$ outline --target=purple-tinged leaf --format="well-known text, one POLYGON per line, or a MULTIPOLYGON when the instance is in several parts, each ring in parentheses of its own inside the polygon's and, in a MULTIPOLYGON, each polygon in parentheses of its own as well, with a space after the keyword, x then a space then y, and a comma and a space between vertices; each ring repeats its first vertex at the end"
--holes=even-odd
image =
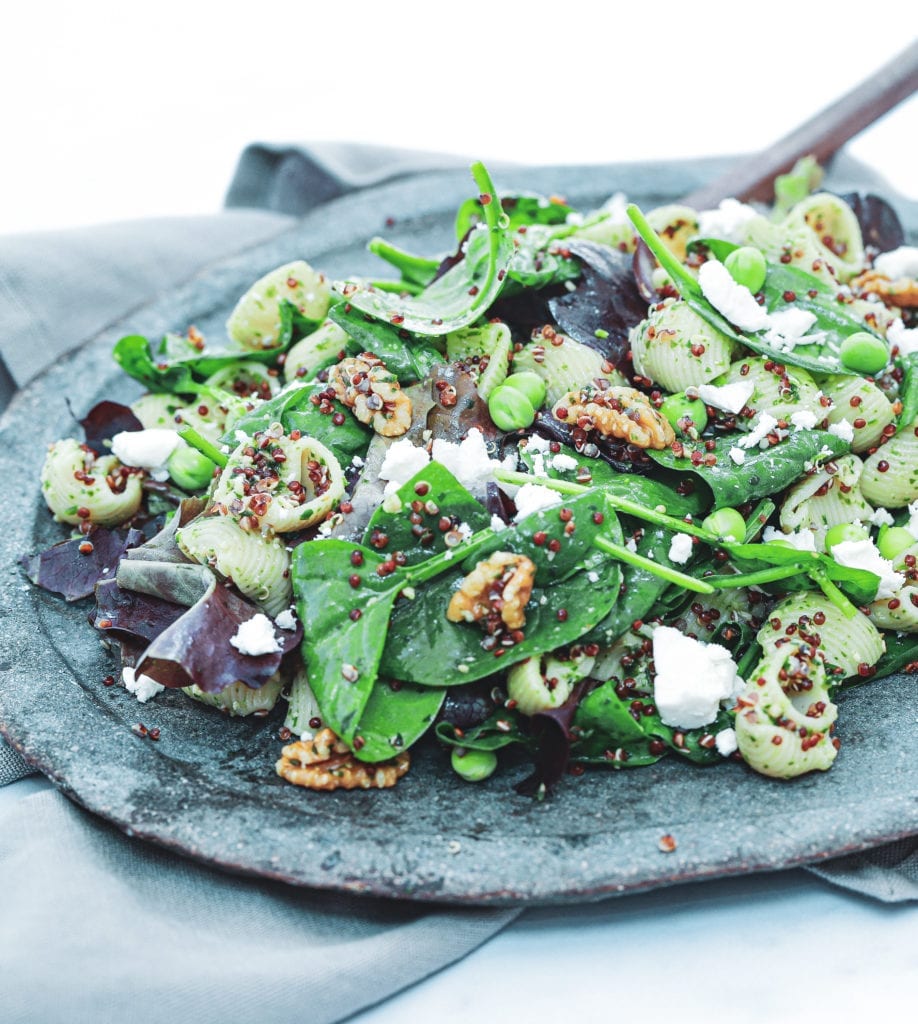
POLYGON ((186 607, 158 597, 120 587, 115 579, 106 579, 98 583, 95 589, 96 607, 90 623, 103 633, 112 635, 119 640, 141 641, 145 647, 186 612, 186 607))
POLYGON ((872 193, 846 193, 839 197, 850 206, 860 226, 865 246, 871 246, 879 252, 891 251, 906 244, 906 238, 903 226, 893 207, 884 199, 872 193))
POLYGON ((128 406, 106 400, 96 404, 83 419, 79 421, 85 432, 86 444, 98 455, 109 454, 104 442, 109 441, 117 434, 123 431, 138 431, 143 429, 143 425, 128 406))
POLYGON ((143 541, 143 534, 131 528, 126 534, 95 526, 88 534, 56 544, 43 552, 22 558, 20 562, 33 583, 72 602, 91 596, 97 582, 113 576, 125 551, 143 541))

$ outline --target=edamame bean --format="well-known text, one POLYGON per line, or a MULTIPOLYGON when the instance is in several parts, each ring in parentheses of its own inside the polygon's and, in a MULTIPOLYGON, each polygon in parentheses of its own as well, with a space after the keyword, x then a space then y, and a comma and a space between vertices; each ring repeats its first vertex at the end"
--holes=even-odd
POLYGON ((659 411, 669 422, 674 430, 686 433, 689 426, 693 426, 699 433, 703 431, 707 425, 708 421, 706 406, 700 399, 689 399, 683 394, 673 394, 664 399, 659 411))
POLYGON ((521 429, 529 426, 535 421, 536 411, 529 399, 523 392, 503 384, 494 389, 488 399, 488 407, 491 418, 501 430, 510 431, 521 429))
POLYGON ((469 749, 459 747, 453 749, 451 755, 451 766, 456 773, 466 781, 473 782, 485 781, 497 768, 497 756, 493 751, 469 749))
POLYGON ((884 527, 880 530, 877 541, 877 547, 882 557, 893 560, 918 542, 906 528, 893 526, 894 527, 884 527))
POLYGON ((167 462, 167 468, 171 479, 180 488, 187 491, 196 491, 207 487, 211 481, 216 467, 215 463, 197 450, 189 446, 182 445, 174 450, 167 462))
POLYGON ((853 542, 862 541, 869 538, 867 530, 862 527, 852 524, 839 524, 829 529, 825 536, 825 544, 826 550, 830 552, 837 545, 844 542, 853 542))
POLYGON ((765 258, 761 251, 751 246, 743 246, 732 251, 724 260, 724 264, 733 279, 739 284, 746 287, 754 294, 762 288, 766 279, 767 268, 765 258))
POLYGON ((732 540, 741 544, 745 536, 746 525, 742 516, 737 510, 730 507, 725 507, 715 511, 705 518, 702 524, 704 528, 727 540, 732 540))
POLYGON ((547 392, 547 385, 540 375, 530 370, 524 370, 509 375, 504 381, 502 386, 512 388, 525 395, 530 402, 534 409, 538 409, 544 403, 547 392))
POLYGON ((859 331, 848 336, 842 343, 839 350, 842 363, 846 368, 865 374, 876 374, 885 368, 889 359, 889 353, 886 343, 878 337, 867 332, 859 331))

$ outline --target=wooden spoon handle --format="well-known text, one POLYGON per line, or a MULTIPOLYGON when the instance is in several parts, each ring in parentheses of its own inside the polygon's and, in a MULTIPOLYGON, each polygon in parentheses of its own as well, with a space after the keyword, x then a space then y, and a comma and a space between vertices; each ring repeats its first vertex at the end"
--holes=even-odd
POLYGON ((775 177, 790 170, 799 158, 811 154, 822 164, 853 137, 918 89, 918 40, 863 82, 767 149, 741 160, 716 179, 685 196, 684 203, 697 209, 712 209, 724 198, 732 196, 745 201, 754 200, 768 202, 773 199, 773 182, 775 177))

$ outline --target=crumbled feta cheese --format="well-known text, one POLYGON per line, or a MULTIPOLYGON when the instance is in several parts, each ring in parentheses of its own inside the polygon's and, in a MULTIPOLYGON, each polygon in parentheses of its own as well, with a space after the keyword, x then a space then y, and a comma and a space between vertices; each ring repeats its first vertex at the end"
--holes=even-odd
POLYGON ((386 495, 393 493, 425 467, 430 461, 430 456, 424 447, 416 447, 408 438, 404 438, 389 445, 389 447, 379 471, 379 478, 388 481, 384 493, 386 495))
POLYGON ((270 618, 262 613, 257 613, 253 617, 241 623, 237 629, 236 634, 230 638, 230 643, 244 655, 255 656, 278 652, 283 648, 275 637, 274 626, 270 618))
POLYGON ((145 703, 166 688, 150 677, 144 674, 137 676, 134 669, 126 666, 122 671, 122 680, 125 687, 141 703, 145 703))
POLYGON ((735 730, 732 728, 726 728, 715 734, 715 746, 719 753, 724 757, 728 757, 738 749, 738 743, 735 730))
POLYGON ((797 429, 814 429, 819 420, 816 414, 809 410, 802 409, 793 413, 790 418, 791 424, 797 429))
POLYGON ((288 631, 292 631, 296 629, 297 623, 297 619, 292 607, 282 611, 275 619, 275 625, 279 628, 288 631))
POLYGON ((763 441, 767 447, 767 435, 777 429, 777 419, 767 412, 761 412, 757 417, 749 434, 738 442, 741 448, 747 449, 759 446, 763 441))
POLYGON ((637 542, 633 536, 626 540, 625 546, 629 551, 633 553, 637 553, 637 542))
POLYGON ((729 450, 728 454, 732 461, 737 465, 741 465, 745 462, 746 454, 744 450, 736 446, 732 446, 729 450))
POLYGON ((700 385, 695 388, 699 397, 705 404, 729 413, 736 414, 742 410, 755 390, 754 382, 744 381, 719 386, 704 384, 700 385))
POLYGON ((883 558, 873 541, 868 539, 853 541, 844 541, 834 545, 831 551, 831 557, 841 566, 865 570, 878 576, 880 580, 876 599, 885 599, 893 597, 905 584, 905 575, 894 571, 891 560, 883 558))
POLYGON ((515 520, 519 521, 529 514, 562 502, 562 496, 553 490, 541 485, 526 483, 518 491, 515 498, 517 509, 515 520))
POLYGON ((843 419, 835 423, 829 425, 828 432, 849 443, 853 442, 854 436, 854 428, 851 422, 845 419, 843 419))
POLYGON ((875 527, 892 526, 895 522, 894 518, 888 510, 882 507, 874 510, 867 521, 875 527))
POLYGON ((769 326, 764 338, 782 351, 790 352, 799 344, 811 344, 823 341, 827 333, 821 330, 812 334, 806 334, 818 318, 813 313, 798 307, 791 306, 774 312, 769 315, 769 326))
POLYGON ((234 438, 237 444, 247 444, 251 441, 249 435, 244 431, 240 429, 234 430, 234 438))
POLYGON ((785 541, 795 548, 801 551, 816 551, 815 534, 810 529, 804 529, 798 532, 785 533, 773 527, 768 526, 763 532, 762 539, 766 542, 777 540, 785 541))
POLYGON ((699 234, 703 237, 719 238, 739 244, 745 242, 745 229, 751 221, 760 216, 754 208, 733 198, 727 198, 721 201, 717 209, 701 211, 699 215, 699 234))
POLYGON ((737 675, 736 666, 728 651, 718 644, 707 644, 689 637, 672 627, 658 626, 653 633, 653 655, 656 671, 654 683, 654 702, 664 724, 683 729, 697 728, 712 722, 716 717, 721 701, 731 698, 742 684, 737 675))
POLYGON ((467 522, 461 522, 456 529, 463 541, 468 540, 473 534, 473 530, 467 522))
POLYGON ((685 564, 692 553, 693 547, 693 541, 690 535, 683 533, 676 533, 672 539, 668 554, 670 561, 680 564, 685 564))
POLYGON ((900 355, 905 356, 918 352, 918 327, 909 329, 905 328, 902 318, 895 318, 888 328, 886 336, 889 343, 897 347, 900 355))
POLYGON ((918 247, 908 246, 902 246, 889 252, 879 254, 874 261, 874 270, 894 281, 904 278, 913 279, 918 278, 918 247))
POLYGON ((589 570, 586 575, 589 582, 594 584, 598 582, 600 578, 598 573, 594 570, 589 570))
POLYGON ((576 470, 579 464, 577 460, 571 456, 564 453, 559 453, 554 455, 551 461, 552 468, 560 472, 564 472, 576 470))
POLYGON ((531 455, 532 461, 532 466, 534 475, 542 477, 546 476, 547 474, 545 458, 541 453, 536 452, 531 455))
POLYGON ((356 454, 352 457, 351 466, 354 468, 359 469, 363 467, 365 463, 365 461, 360 455, 356 454))
POLYGON ((494 470, 502 465, 500 461, 489 458, 483 435, 478 428, 473 427, 459 445, 439 438, 433 440, 431 457, 451 471, 460 483, 472 492, 481 492, 493 477, 494 470))
POLYGON ((175 449, 184 443, 175 431, 163 428, 151 428, 143 430, 119 432, 112 439, 112 452, 122 464, 147 470, 155 480, 163 481, 168 478, 168 472, 165 467, 168 459, 175 449))
POLYGON ((540 435, 534 434, 527 439, 525 449, 529 453, 539 452, 543 454, 547 453, 550 449, 550 441, 540 435))
POLYGON ((502 532, 508 528, 508 524, 496 514, 492 514, 491 518, 490 527, 496 533, 502 532))
POLYGON ((699 268, 698 280, 705 298, 728 320, 742 330, 757 331, 769 327, 770 319, 766 310, 758 304, 749 289, 737 283, 723 264, 715 260, 709 260, 699 268))

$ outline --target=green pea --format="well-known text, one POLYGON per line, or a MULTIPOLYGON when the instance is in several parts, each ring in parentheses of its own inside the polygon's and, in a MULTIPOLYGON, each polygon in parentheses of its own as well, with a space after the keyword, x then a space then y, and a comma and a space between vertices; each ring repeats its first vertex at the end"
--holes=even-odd
POLYGON ((852 524, 839 524, 829 529, 825 536, 825 544, 826 550, 830 552, 838 543, 862 541, 869 538, 869 533, 865 528, 852 524))
POLYGON ((547 385, 543 378, 531 369, 514 373, 508 376, 503 383, 502 387, 509 387, 523 394, 529 401, 535 410, 540 408, 546 399, 547 385))
POLYGON ((451 760, 452 769, 467 782, 480 782, 485 780, 495 771, 498 761, 497 756, 493 751, 483 750, 477 750, 458 747, 452 749, 451 760))
POLYGON ((742 516, 735 508, 725 507, 715 511, 705 518, 702 524, 704 528, 727 540, 742 542, 746 532, 746 525, 742 516))
POLYGON ((182 446, 175 449, 167 462, 167 468, 172 481, 180 488, 187 491, 196 491, 207 487, 211 481, 216 464, 197 450, 189 446, 182 446))
POLYGON ((882 557, 890 560, 894 560, 918 542, 906 528, 893 526, 894 527, 884 527, 880 530, 877 541, 877 547, 882 557))
POLYGON ((878 373, 885 368, 889 359, 888 347, 884 341, 878 337, 865 331, 860 331, 849 335, 842 343, 839 350, 842 363, 847 368, 858 372, 871 375, 878 373))
POLYGON ((509 431, 520 429, 530 426, 535 421, 536 411, 526 394, 503 384, 494 389, 488 399, 488 407, 490 415, 495 424, 502 430, 509 431))
POLYGON ((700 399, 690 399, 683 394, 669 395, 663 402, 659 410, 675 430, 686 433, 689 426, 694 426, 697 432, 702 432, 707 425, 708 421, 706 406, 700 399))
POLYGON ((743 246, 732 251, 724 260, 724 264, 731 276, 737 283, 746 287, 754 294, 762 288, 766 279, 767 267, 765 258, 761 251, 751 246, 743 246))

